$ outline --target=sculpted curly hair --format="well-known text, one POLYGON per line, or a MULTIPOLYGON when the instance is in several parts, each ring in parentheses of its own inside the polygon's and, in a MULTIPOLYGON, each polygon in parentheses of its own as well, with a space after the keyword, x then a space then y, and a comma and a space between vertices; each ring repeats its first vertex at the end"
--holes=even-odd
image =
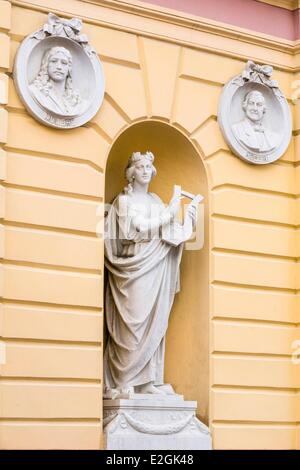
POLYGON ((50 79, 48 72, 48 66, 50 58, 54 55, 58 53, 64 54, 68 61, 69 67, 68 73, 66 78, 65 89, 64 94, 69 103, 73 106, 75 106, 81 102, 81 98, 78 92, 73 89, 72 74, 72 56, 69 50, 63 47, 58 47, 53 47, 45 52, 41 63, 41 67, 36 77, 32 84, 44 94, 48 96, 50 91, 52 87, 50 79))
POLYGON ((152 178, 156 175, 157 171, 153 164, 154 158, 154 156, 152 152, 147 151, 146 153, 137 152, 133 152, 133 153, 129 159, 128 162, 127 166, 125 170, 125 177, 128 182, 128 184, 124 189, 125 194, 129 194, 128 195, 132 194, 133 188, 134 173, 136 164, 144 158, 150 161, 152 165, 152 178))

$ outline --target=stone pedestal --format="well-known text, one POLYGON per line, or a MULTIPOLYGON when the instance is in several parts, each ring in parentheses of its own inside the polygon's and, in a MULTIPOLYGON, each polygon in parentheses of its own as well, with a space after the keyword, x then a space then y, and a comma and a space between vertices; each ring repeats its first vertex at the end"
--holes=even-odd
POLYGON ((108 399, 104 400, 104 432, 106 449, 116 450, 211 450, 211 437, 208 428, 195 417, 197 403, 193 401, 184 401, 183 397, 178 395, 160 396, 136 394, 132 393, 126 398, 108 399))

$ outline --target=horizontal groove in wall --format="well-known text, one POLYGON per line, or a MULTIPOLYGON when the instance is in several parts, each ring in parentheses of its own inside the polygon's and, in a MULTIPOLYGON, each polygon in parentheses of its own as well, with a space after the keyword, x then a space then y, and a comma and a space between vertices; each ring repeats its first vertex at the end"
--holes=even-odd
POLYGON ((297 389, 277 387, 256 386, 248 385, 250 386, 243 385, 245 386, 235 385, 224 385, 216 384, 211 386, 212 390, 237 393, 241 392, 242 393, 259 393, 264 392, 276 395, 284 393, 288 395, 292 395, 293 396, 298 394, 299 392, 297 389))
POLYGON ((29 186, 11 183, 7 182, 3 182, 2 185, 7 188, 30 192, 39 193, 47 195, 52 195, 69 199, 75 199, 79 201, 91 201, 100 203, 103 202, 103 197, 92 196, 79 193, 75 193, 57 190, 50 189, 46 188, 29 186))
POLYGON ((2 27, 0 27, 0 33, 7 34, 5 35, 10 35, 9 32, 10 31, 6 28, 2 27))
MULTIPOLYGON (((101 167, 104 163, 110 143, 92 127, 81 126, 81 127, 76 128, 81 130, 81 137, 83 131, 85 131, 80 143, 92 141, 93 143, 90 149, 95 150, 98 148, 96 163, 88 158, 89 152, 87 147, 85 151, 81 148, 80 155, 77 155, 76 150, 73 150, 71 157, 69 153, 69 145, 63 152, 59 151, 61 146, 53 145, 55 141, 52 134, 51 145, 54 148, 50 155, 55 155, 66 159, 71 158, 75 159, 79 156, 80 161, 84 160, 100 172, 101 172, 101 167), (105 149, 101 151, 99 150, 98 146, 104 144, 105 149), (99 157, 101 157, 100 164, 99 161, 99 157), (75 153, 76 157, 72 157, 75 153)), ((33 123, 30 119, 29 115, 18 108, 16 110, 11 108, 9 115, 11 121, 10 125, 13 127, 17 122, 22 121, 21 126, 25 125, 28 126, 33 127, 33 123)), ((15 151, 15 148, 24 153, 24 149, 20 147, 21 143, 18 138, 17 141, 10 135, 11 139, 8 139, 8 143, 5 147, 6 150, 15 151)), ((34 151, 34 143, 27 138, 26 142, 30 141, 30 148, 33 143, 33 148, 27 149, 28 153, 34 151)), ((41 146, 41 141, 37 146, 42 148, 42 150, 36 150, 40 154, 44 154, 44 146, 41 146)), ((29 132, 35 132, 35 130, 30 130, 29 132)), ((48 132, 45 128, 44 133, 48 132)), ((76 134, 73 138, 76 139, 76 134)), ((60 135, 59 139, 61 139, 60 135)), ((49 152, 47 152, 48 156, 49 152)))
POLYGON ((59 377, 30 377, 10 376, 6 375, 5 377, 0 377, 0 387, 1 383, 9 385, 9 384, 26 385, 31 386, 29 385, 54 386, 66 386, 83 387, 87 386, 94 387, 102 387, 102 380, 100 379, 77 378, 59 377))
POLYGON ((239 255, 243 256, 259 258, 276 259, 286 261, 297 262, 298 258, 297 256, 293 257, 289 256, 273 254, 269 253, 262 253, 255 251, 237 250, 229 248, 223 248, 215 247, 210 251, 213 253, 232 254, 236 257, 239 255))
POLYGON ((273 320, 261 319, 253 319, 233 317, 226 317, 215 315, 212 317, 212 321, 218 324, 224 324, 238 326, 258 326, 274 328, 279 328, 277 329, 285 328, 293 330, 299 324, 292 322, 286 322, 273 320))
POLYGON ((76 267, 76 268, 66 266, 62 266, 40 263, 33 262, 29 262, 14 260, 0 259, 0 262, 4 265, 2 266, 24 267, 24 268, 31 267, 34 269, 40 270, 41 269, 53 272, 65 272, 71 274, 75 274, 79 273, 86 274, 91 274, 97 276, 102 276, 102 270, 91 269, 85 268, 80 268, 76 267))
POLYGON ((23 348, 42 349, 54 350, 57 349, 91 351, 102 351, 102 342, 97 343, 75 342, 61 341, 53 340, 47 340, 23 339, 7 339, 2 337, 4 340, 7 347, 23 348))
POLYGON ((224 189, 242 190, 244 192, 249 192, 257 194, 262 194, 268 196, 279 196, 291 199, 296 199, 297 197, 295 194, 282 192, 280 191, 276 191, 267 189, 253 188, 252 187, 233 184, 227 183, 223 183, 225 184, 218 185, 211 188, 213 193, 221 192, 224 189))
POLYGON ((217 281, 213 281, 212 280, 211 285, 216 285, 233 288, 235 287, 237 288, 255 291, 256 290, 268 292, 266 291, 269 291, 287 293, 297 294, 298 291, 295 289, 286 288, 282 287, 274 287, 255 285, 243 284, 225 281, 221 281, 219 280, 217 281))
POLYGON ((7 33, 11 39, 15 41, 16 42, 20 43, 24 40, 25 36, 22 34, 13 33, 10 31, 7 32, 7 33))
POLYGON ((57 200, 58 197, 64 198, 66 200, 72 200, 76 199, 79 202, 88 202, 90 201, 99 203, 103 203, 103 197, 98 197, 90 196, 79 194, 69 193, 61 191, 47 189, 41 188, 37 188, 28 186, 24 186, 5 182, 3 184, 6 188, 22 192, 39 194, 44 195, 55 198, 57 200))
POLYGON ((43 424, 47 426, 55 425, 72 424, 77 425, 75 424, 82 425, 83 422, 85 425, 96 426, 100 426, 102 421, 101 417, 97 418, 46 418, 48 419, 42 418, 41 419, 35 418, 27 418, 21 417, 23 418, 0 418, 0 425, 17 424, 26 424, 30 423, 31 426, 35 424, 39 426, 43 424))
POLYGON ((64 346, 71 349, 76 348, 81 348, 95 350, 93 349, 102 350, 102 341, 83 341, 61 340, 57 339, 53 340, 49 339, 41 339, 13 337, 1 336, 2 340, 4 340, 7 346, 11 345, 12 346, 22 347, 23 345, 26 347, 32 346, 33 347, 39 347, 39 346, 52 348, 58 347, 60 348, 64 346))
POLYGON ((292 161, 276 160, 278 161, 273 162, 272 164, 273 166, 290 167, 297 167, 296 162, 292 161))
POLYGON ((263 427, 286 428, 294 428, 298 425, 297 421, 293 422, 289 421, 285 422, 267 421, 259 421, 255 420, 251 421, 225 420, 213 420, 212 422, 213 426, 225 426, 223 425, 230 427, 240 426, 251 427, 258 427, 262 428, 263 427))
POLYGON ((88 240, 90 241, 91 238, 99 238, 99 242, 102 243, 102 237, 93 237, 84 232, 79 231, 79 233, 75 230, 76 233, 71 233, 74 229, 66 229, 68 233, 64 233, 65 228, 61 230, 52 227, 48 228, 49 227, 24 223, 25 224, 21 223, 1 220, 0 224, 7 226, 7 231, 6 233, 10 234, 10 231, 17 232, 26 233, 30 232, 31 233, 43 235, 48 235, 56 237, 62 237, 68 239, 73 238, 77 239, 81 241, 88 240), (36 228, 41 227, 43 228, 36 228))
POLYGON ((65 161, 71 162, 74 163, 83 164, 91 167, 100 173, 103 173, 103 168, 88 160, 62 155, 58 155, 50 154, 46 152, 35 151, 33 150, 21 149, 9 146, 4 147, 7 152, 11 152, 19 154, 22 154, 30 156, 36 156, 42 158, 46 158, 54 160, 65 161))
POLYGON ((27 301, 0 298, 1 305, 5 306, 6 305, 12 307, 26 308, 26 309, 30 308, 39 310, 41 307, 54 313, 59 313, 68 315, 69 313, 77 315, 86 315, 97 316, 102 317, 103 316, 101 307, 77 306, 71 306, 41 302, 27 301))
POLYGON ((290 362, 293 352, 290 354, 259 353, 245 352, 223 351, 212 350, 211 352, 212 358, 229 359, 240 359, 261 360, 261 359, 270 361, 274 360, 284 362, 290 362))
MULTIPOLYGON (((102 384, 102 379, 100 378, 94 379, 96 378, 83 378, 73 377, 42 377, 36 376, 38 377, 33 377, 29 375, 21 375, 15 376, 5 375, 5 380, 16 381, 22 380, 28 382, 29 380, 31 381, 35 381, 40 382, 44 379, 45 383, 48 382, 56 382, 54 383, 59 382, 63 384, 64 382, 75 383, 76 381, 76 387, 78 382, 85 384, 87 382, 88 382, 92 384, 102 384)), ((1 385, 2 380, 1 378, 0 383, 1 385)))
POLYGON ((14 221, 12 220, 0 219, 0 224, 11 227, 16 227, 32 229, 39 229, 37 230, 52 232, 57 233, 74 235, 81 236, 85 237, 98 238, 102 239, 102 236, 100 236, 95 232, 84 231, 73 229, 69 229, 57 227, 53 227, 45 225, 33 224, 14 221))
MULTIPOLYGON (((6 107, 7 111, 8 111, 15 114, 20 114, 26 116, 28 116, 28 114, 25 108, 24 107, 20 108, 18 107, 12 106, 8 104, 6 107)), ((12 73, 11 75, 13 76, 12 73)))
POLYGON ((237 224, 235 225, 240 225, 253 227, 262 226, 267 229, 273 229, 276 225, 281 230, 289 233, 291 232, 296 233, 297 229, 296 225, 292 224, 287 224, 278 222, 274 222, 267 220, 266 221, 258 219, 250 219, 248 220, 239 216, 222 214, 216 214, 212 213, 211 218, 214 222, 220 220, 226 222, 231 222, 237 224))
POLYGON ((296 230, 299 226, 295 224, 290 224, 278 222, 266 221, 261 220, 252 218, 254 219, 239 216, 220 214, 215 212, 211 214, 211 218, 214 219, 218 219, 231 221, 240 222, 244 224, 260 225, 266 227, 276 227, 290 229, 294 229, 296 230))
POLYGON ((63 304, 52 302, 54 303, 38 301, 30 300, 22 300, 10 298, 0 297, 0 302, 3 303, 11 304, 26 305, 26 306, 31 305, 43 307, 48 307, 65 308, 83 310, 83 309, 88 310, 91 312, 97 312, 97 313, 102 310, 102 307, 94 307, 82 305, 63 304))

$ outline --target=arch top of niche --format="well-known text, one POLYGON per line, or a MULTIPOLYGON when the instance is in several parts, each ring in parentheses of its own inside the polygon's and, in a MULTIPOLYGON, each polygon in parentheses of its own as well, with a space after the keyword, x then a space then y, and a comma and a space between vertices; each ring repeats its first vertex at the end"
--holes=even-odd
MULTIPOLYGON (((151 140, 151 135, 156 137, 161 133, 163 137, 167 135, 175 137, 183 142, 185 141, 187 146, 194 149, 193 155, 200 160, 209 185, 209 181, 210 175, 205 160, 207 156, 205 152, 205 147, 197 135, 194 136, 189 134, 188 131, 179 125, 158 117, 154 118, 145 118, 141 117, 141 118, 129 123, 125 123, 115 128, 111 136, 109 148, 107 150, 104 161, 104 171, 105 173, 111 153, 120 143, 125 141, 127 136, 138 135, 140 130, 140 136, 137 140, 132 142, 132 146, 127 148, 132 152, 137 150, 137 144, 141 143, 140 151, 142 152, 150 150, 155 154, 155 147, 160 148, 157 144, 150 140, 141 140, 146 133, 151 140), (146 148, 148 141, 152 143, 152 150, 150 149, 146 148)), ((217 126, 216 120, 212 119, 210 124, 214 127, 217 126)), ((93 127, 98 127, 97 123, 93 123, 93 127)), ((170 164, 172 164, 172 157, 170 154, 170 164)))

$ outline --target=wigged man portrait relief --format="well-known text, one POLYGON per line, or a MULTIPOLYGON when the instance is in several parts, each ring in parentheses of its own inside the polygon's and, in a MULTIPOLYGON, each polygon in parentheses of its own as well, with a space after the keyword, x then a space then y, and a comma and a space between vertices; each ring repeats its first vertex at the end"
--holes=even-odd
POLYGON ((87 104, 78 91, 74 89, 72 75, 72 56, 69 50, 64 47, 53 47, 45 52, 41 64, 40 70, 31 84, 29 88, 31 93, 38 102, 45 108, 50 111, 61 115, 72 116, 77 115, 83 112, 87 104))
POLYGON ((279 144, 279 135, 266 127, 263 121, 264 116, 267 111, 267 108, 264 96, 262 92, 256 90, 252 90, 245 95, 242 106, 245 116, 243 120, 233 125, 232 128, 234 134, 237 140, 253 151, 258 152, 267 152, 272 150, 279 144))
POLYGON ((240 74, 235 76, 225 84, 221 95, 218 114, 218 120, 223 137, 233 153, 244 160, 252 164, 262 165, 271 163, 277 160, 284 154, 291 140, 292 123, 289 105, 276 80, 272 78, 273 67, 269 65, 263 65, 257 64, 249 60, 240 74))

